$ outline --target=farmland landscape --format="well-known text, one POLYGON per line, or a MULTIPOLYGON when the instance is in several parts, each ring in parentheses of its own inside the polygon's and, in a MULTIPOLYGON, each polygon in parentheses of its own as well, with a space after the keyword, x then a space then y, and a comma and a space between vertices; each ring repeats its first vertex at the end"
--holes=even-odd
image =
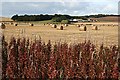
MULTIPOLYGON (((41 37, 43 41, 48 42, 49 38, 53 43, 60 41, 65 42, 63 41, 67 41, 69 43, 79 42, 78 43, 81 41, 87 40, 91 40, 93 43, 96 42, 95 44, 97 45, 98 44, 102 44, 104 41, 104 44, 108 46, 109 45, 111 45, 111 43, 116 44, 117 46, 118 42, 118 26, 113 26, 113 24, 118 25, 118 23, 116 22, 106 22, 108 23, 100 22, 98 22, 93 23, 79 23, 71 24, 66 27, 64 25, 64 30, 59 30, 56 28, 52 28, 52 25, 46 24, 47 25, 41 24, 34 24, 34 26, 30 26, 29 24, 19 23, 18 26, 11 25, 7 25, 6 28, 3 33, 6 35, 6 39, 9 40, 10 40, 10 39, 12 35, 17 37, 24 36, 28 38, 30 38, 34 39, 36 35, 41 37), (79 31, 79 27, 77 27, 77 24, 84 24, 86 25, 88 30, 86 31, 79 31), (100 29, 96 30, 92 30, 93 25, 88 25, 91 24, 95 25, 100 29), (104 24, 106 25, 103 25, 104 24)), ((61 26, 59 23, 57 26, 61 26)))
POLYGON ((1 68, 2 68, 0 72, 2 74, 0 78, 3 80, 12 80, 17 79, 34 80, 32 79, 39 80, 119 80, 120 78, 120 59, 119 40, 119 23, 118 21, 119 15, 109 14, 101 14, 87 15, 83 16, 77 15, 56 14, 41 14, 35 15, 37 14, 31 15, 27 14, 21 15, 17 15, 19 14, 13 15, 13 13, 12 12, 12 17, 0 17, 0 28, 1 26, 0 33, 1 44, 0 49, 2 54, 1 54, 0 58, 2 63, 1 68))
POLYGON ((117 60, 119 60, 119 54, 117 46, 118 44, 118 23, 116 22, 87 22, 83 23, 83 22, 71 24, 68 24, 68 27, 63 24, 56 24, 57 28, 58 27, 62 25, 64 26, 63 30, 62 30, 52 27, 55 24, 48 24, 37 22, 30 22, 35 25, 33 26, 29 25, 29 23, 19 22, 18 21, 17 26, 16 26, 12 24, 6 24, 6 27, 3 32, 4 37, 3 38, 3 50, 2 52, 4 53, 3 60, 8 60, 8 62, 5 61, 3 65, 3 74, 3 78, 15 78, 13 77, 20 78, 34 78, 47 79, 45 78, 52 79, 81 79, 85 79, 88 75, 88 78, 93 79, 97 78, 102 79, 109 79, 109 78, 113 79, 117 79, 119 76, 119 72, 117 66, 117 60), (77 25, 81 25, 81 24, 86 26, 87 27, 87 31, 79 31, 79 28, 82 26, 78 27, 77 25), (111 71, 109 75, 109 71, 107 72, 104 71, 105 66, 110 66, 105 68, 110 68, 111 71), (97 25, 98 29, 99 30, 94 30, 91 28, 97 25), (99 72, 96 72, 97 67, 99 67, 99 69, 103 69, 99 72), (25 68, 28 72, 23 71, 23 70, 20 66, 25 68), (99 62, 97 64, 95 58, 100 58, 100 60, 96 60, 99 62), (79 69, 82 68, 83 72, 78 70, 76 69, 79 69), (106 63, 107 59, 108 61, 110 58, 110 62, 106 63), (31 66, 31 70, 29 70, 30 65, 31 66), (32 72, 30 71, 35 70, 37 71, 32 72), (17 70, 17 72, 13 70, 13 69, 17 70), (21 73, 25 73, 22 76, 21 73), (68 55, 70 57, 67 59, 68 55), (100 56, 104 56, 105 57, 100 57, 100 56), (21 53, 21 49, 23 49, 22 51, 21 53), (103 52, 105 49, 105 53, 103 52), (109 54, 109 56, 107 55, 105 54, 109 54), (110 57, 114 57, 114 59, 112 58, 110 57), (33 58, 32 60, 29 58, 33 58), (14 62, 17 60, 18 62, 14 62), (24 62, 20 62, 21 60, 24 62), (6 66, 5 68, 5 64, 6 62, 6 66), (4 71, 5 69, 6 71, 5 73, 4 71), (42 63, 38 63, 41 62, 42 60, 42 63), (22 72, 18 72, 21 71, 22 69, 22 72), (68 72, 71 71, 72 69, 72 72, 68 72), (84 68, 81 67, 84 66, 84 68), (73 50, 75 49, 76 51, 73 50), (30 51, 32 50, 33 52, 30 51), (39 57, 44 57, 42 58, 39 57), (43 66, 44 68, 42 69, 43 66), (12 66, 12 70, 11 69, 12 66))

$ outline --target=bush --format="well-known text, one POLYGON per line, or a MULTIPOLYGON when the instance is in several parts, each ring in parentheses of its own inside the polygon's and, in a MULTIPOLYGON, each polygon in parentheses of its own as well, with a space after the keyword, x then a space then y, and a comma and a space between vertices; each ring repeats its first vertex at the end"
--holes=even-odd
POLYGON ((61 19, 59 17, 55 17, 51 20, 54 22, 61 22, 61 19))
POLYGON ((4 37, 2 39, 2 61, 4 61, 2 67, 3 68, 2 75, 3 80, 6 80, 6 78, 12 79, 17 78, 21 79, 26 78, 30 79, 31 78, 45 80, 59 80, 62 78, 64 78, 66 80, 75 80, 75 78, 80 80, 81 79, 85 80, 88 79, 92 80, 97 79, 104 80, 108 78, 109 80, 113 79, 118 80, 119 75, 118 66, 119 65, 118 62, 120 62, 120 58, 118 61, 118 56, 119 52, 118 47, 114 46, 109 47, 105 47, 102 45, 101 45, 98 50, 97 47, 89 41, 88 42, 86 41, 82 43, 74 44, 69 46, 69 44, 67 43, 61 43, 59 42, 53 45, 52 45, 50 41, 47 44, 41 41, 41 39, 30 42, 30 40, 25 38, 22 39, 20 38, 17 39, 13 37, 8 44, 6 41, 4 37))
POLYGON ((69 22, 68 20, 62 20, 61 23, 66 24, 70 23, 69 22))
POLYGON ((61 22, 62 20, 66 20, 68 19, 64 16, 59 16, 61 17, 56 17, 52 18, 52 21, 55 22, 61 22))

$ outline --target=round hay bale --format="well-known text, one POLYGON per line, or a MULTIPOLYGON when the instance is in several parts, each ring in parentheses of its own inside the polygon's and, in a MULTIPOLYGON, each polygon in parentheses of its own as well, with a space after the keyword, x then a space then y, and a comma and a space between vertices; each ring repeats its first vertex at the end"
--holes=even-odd
POLYGON ((81 26, 79 29, 79 31, 87 31, 87 27, 85 26, 81 26))
POLYGON ((30 26, 34 26, 34 24, 30 24, 30 26))
POLYGON ((60 30, 63 30, 63 26, 60 26, 60 30))
POLYGON ((59 27, 57 27, 57 29, 62 30, 65 28, 62 26, 59 27))
POLYGON ((69 24, 65 24, 66 28, 68 25, 69 24))
POLYGON ((13 22, 11 22, 11 25, 13 25, 13 22))
POLYGON ((78 27, 80 27, 79 23, 77 26, 78 27))
POLYGON ((60 30, 63 30, 63 26, 60 26, 60 30))
POLYGON ((5 24, 1 23, 0 24, 1 29, 5 29, 6 28, 5 24))
POLYGON ((18 26, 17 22, 16 24, 15 22, 14 26, 18 26))
POLYGON ((91 25, 92 27, 97 25, 94 24, 91 25))
POLYGON ((97 26, 93 26, 92 29, 93 30, 98 30, 98 27, 97 26))
POLYGON ((57 28, 57 25, 54 25, 53 23, 52 28, 57 28))
POLYGON ((50 24, 48 25, 52 25, 54 24, 50 24))

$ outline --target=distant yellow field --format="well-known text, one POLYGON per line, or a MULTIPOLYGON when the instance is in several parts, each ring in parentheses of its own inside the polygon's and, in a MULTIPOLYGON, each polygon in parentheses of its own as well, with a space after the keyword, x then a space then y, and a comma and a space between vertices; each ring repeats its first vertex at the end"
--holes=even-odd
POLYGON ((13 21, 11 18, 7 17, 0 17, 0 21, 13 21))
MULTIPOLYGON (((98 45, 103 43, 108 46, 111 45, 116 44, 117 46, 118 42, 118 26, 112 26, 112 24, 117 25, 119 24, 116 22, 111 22, 103 23, 97 22, 95 23, 80 23, 72 24, 66 27, 64 25, 64 30, 57 30, 56 28, 52 28, 52 25, 49 25, 37 24, 33 26, 29 26, 29 24, 18 24, 18 26, 10 25, 11 24, 7 25, 6 24, 6 28, 3 32, 3 34, 7 37, 5 38, 9 41, 12 35, 13 36, 17 37, 21 37, 25 36, 26 38, 30 38, 32 40, 36 38, 38 38, 38 36, 41 36, 42 40, 46 42, 48 42, 48 40, 51 40, 52 44, 53 43, 61 41, 61 42, 76 43, 83 42, 85 40, 92 40, 90 41, 97 45, 98 45), (79 31, 79 27, 77 27, 77 24, 92 24, 97 25, 97 26, 99 30, 92 30, 92 26, 90 25, 86 25, 87 29, 87 31, 79 31), (106 24, 107 25, 102 25, 102 24, 106 24)), ((56 25, 59 26, 61 25, 56 25)))
POLYGON ((118 22, 118 18, 120 17, 114 16, 105 16, 107 17, 95 18, 90 18, 96 20, 97 20, 101 22, 118 22))

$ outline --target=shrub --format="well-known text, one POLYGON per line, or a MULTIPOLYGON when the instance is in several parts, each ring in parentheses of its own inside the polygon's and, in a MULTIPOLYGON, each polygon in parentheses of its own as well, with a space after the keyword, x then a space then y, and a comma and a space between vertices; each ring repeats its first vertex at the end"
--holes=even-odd
POLYGON ((10 43, 6 42, 4 36, 2 39, 2 51, 3 59, 2 57, 3 63, 2 68, 3 66, 2 74, 2 78, 4 79, 8 78, 11 79, 15 78, 24 79, 28 78, 29 79, 40 79, 44 80, 48 79, 52 80, 65 79, 65 80, 70 79, 98 79, 102 80, 109 79, 113 79, 117 80, 119 76, 118 62, 120 61, 118 54, 120 54, 118 48, 119 47, 114 46, 108 47, 104 47, 102 44, 99 49, 95 48, 97 47, 89 41, 87 43, 86 41, 81 43, 68 45, 68 43, 57 43, 54 45, 52 45, 50 41, 47 44, 41 41, 41 39, 37 40, 34 41, 30 43, 29 39, 26 40, 26 38, 21 39, 21 38, 16 39, 13 37, 10 41, 10 43))
POLYGON ((70 23, 69 22, 68 20, 62 20, 61 23, 66 24, 70 23))

